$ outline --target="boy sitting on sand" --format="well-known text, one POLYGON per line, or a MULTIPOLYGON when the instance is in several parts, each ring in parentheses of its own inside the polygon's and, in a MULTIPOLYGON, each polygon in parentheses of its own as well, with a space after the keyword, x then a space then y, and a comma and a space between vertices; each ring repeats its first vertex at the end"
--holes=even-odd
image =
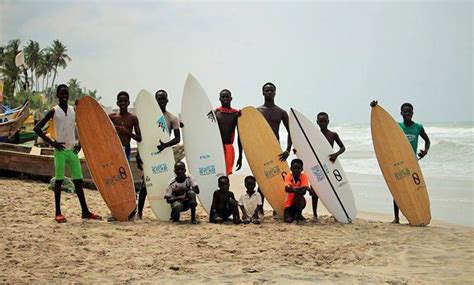
POLYGON ((303 161, 300 159, 293 159, 291 162, 291 168, 290 166, 291 173, 285 176, 285 190, 287 193, 287 198, 285 203, 284 216, 284 222, 291 223, 296 220, 298 224, 305 223, 305 219, 302 215, 302 212, 306 205, 306 201, 304 197, 306 191, 310 191, 308 179, 306 175, 302 173, 303 167, 303 161))
POLYGON ((241 222, 238 208, 238 204, 233 193, 229 190, 230 186, 230 179, 226 176, 221 176, 218 180, 218 185, 219 189, 215 191, 213 195, 213 199, 210 212, 210 223, 221 223, 228 220, 231 214, 233 217, 233 224, 240 224, 241 222))
POLYGON ((260 220, 263 219, 263 214, 260 218, 259 214, 262 207, 262 203, 260 194, 255 191, 256 184, 256 180, 254 176, 247 176, 244 181, 246 190, 247 189, 246 193, 242 194, 239 200, 239 205, 242 212, 242 219, 244 224, 247 224, 251 222, 255 224, 260 224, 260 220))
POLYGON ((68 105, 69 93, 68 85, 62 84, 57 86, 56 95, 58 99, 59 103, 44 116, 33 129, 37 135, 54 148, 55 182, 54 188, 55 204, 56 213, 55 214, 55 221, 59 223, 63 223, 67 222, 66 218, 62 215, 60 207, 61 193, 61 187, 64 180, 64 172, 66 164, 70 168, 75 190, 81 206, 83 219, 101 220, 100 216, 89 211, 83 190, 83 177, 82 170, 78 154, 81 148, 80 144, 76 141, 75 130, 75 111, 73 107, 68 105), (43 133, 42 129, 46 123, 52 119, 54 132, 52 136, 52 140, 43 133))
POLYGON ((184 163, 179 161, 175 163, 174 170, 176 177, 170 181, 168 188, 166 189, 166 193, 164 197, 166 199, 167 203, 171 204, 171 220, 174 222, 178 222, 180 218, 180 213, 191 209, 191 224, 198 224, 199 222, 196 218, 196 207, 197 205, 196 196, 200 191, 198 186, 195 181, 194 177, 186 173, 186 167, 184 163))

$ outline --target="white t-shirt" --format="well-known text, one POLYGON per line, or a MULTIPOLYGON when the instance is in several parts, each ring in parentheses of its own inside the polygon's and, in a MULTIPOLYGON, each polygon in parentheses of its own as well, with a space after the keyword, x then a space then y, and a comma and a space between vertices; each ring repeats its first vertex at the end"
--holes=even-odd
POLYGON ((168 198, 174 198, 173 191, 174 190, 178 188, 192 188, 196 186, 198 186, 197 185, 193 176, 189 174, 186 174, 186 178, 184 182, 180 183, 176 181, 176 178, 172 178, 174 179, 170 180, 169 185, 166 190, 166 193, 164 197, 165 199, 168 198))
POLYGON ((65 143, 65 148, 68 149, 73 148, 77 142, 75 134, 75 112, 72 106, 68 105, 67 113, 64 112, 62 108, 58 104, 54 108, 54 116, 52 120, 54 127, 54 133, 53 138, 55 141, 65 143))
MULTIPOLYGON (((256 190, 251 196, 246 192, 242 194, 239 200, 239 206, 243 206, 246 212, 249 217, 253 216, 254 213, 257 208, 257 206, 262 205, 262 201, 261 196, 256 190)), ((263 218, 260 216, 261 214, 259 213, 259 218, 263 218)))

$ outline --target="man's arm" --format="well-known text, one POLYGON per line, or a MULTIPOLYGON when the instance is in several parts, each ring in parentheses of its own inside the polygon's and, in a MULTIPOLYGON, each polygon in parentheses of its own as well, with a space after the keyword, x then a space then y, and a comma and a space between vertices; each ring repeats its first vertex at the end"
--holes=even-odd
POLYGON ((279 155, 281 161, 285 161, 288 157, 289 156, 292 144, 292 143, 289 126, 289 118, 287 112, 283 110, 282 113, 282 122, 286 129, 288 134, 287 137, 287 147, 285 151, 279 155))
POLYGON ((216 189, 213 194, 213 198, 210 211, 209 216, 209 222, 212 222, 213 215, 215 212, 217 207, 216 203, 217 205, 217 196, 218 194, 216 189))
POLYGON ((64 142, 57 142, 52 140, 47 136, 45 134, 42 130, 42 129, 46 124, 47 122, 53 118, 55 113, 54 109, 51 109, 45 116, 45 117, 38 122, 33 129, 36 134, 43 139, 43 140, 56 149, 61 150, 59 151, 64 150, 64 142))
POLYGON ((335 162, 337 158, 340 154, 344 153, 346 149, 338 134, 336 132, 335 135, 335 141, 339 147, 339 151, 330 155, 329 154, 329 158, 331 162, 335 162))
POLYGON ((425 142, 425 149, 420 150, 420 153, 419 151, 418 155, 421 160, 424 156, 426 156, 430 147, 430 140, 423 127, 420 132, 420 136, 422 137, 425 142))
POLYGON ((173 130, 174 136, 175 137, 167 142, 162 142, 161 140, 159 141, 160 143, 157 147, 159 151, 162 151, 168 147, 170 147, 179 143, 180 141, 180 130, 179 128, 173 130))
POLYGON ((137 117, 135 115, 134 119, 134 123, 133 127, 135 131, 135 134, 133 134, 133 132, 131 137, 138 142, 141 142, 142 140, 141 131, 139 125, 139 121, 137 117))

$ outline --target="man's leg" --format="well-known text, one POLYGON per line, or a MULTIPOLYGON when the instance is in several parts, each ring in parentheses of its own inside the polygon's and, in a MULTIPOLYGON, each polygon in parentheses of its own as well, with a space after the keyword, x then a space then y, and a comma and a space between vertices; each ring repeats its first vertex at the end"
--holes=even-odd
POLYGON ((186 197, 188 198, 189 205, 191 212, 191 222, 193 223, 197 223, 196 214, 196 205, 197 207, 196 195, 194 191, 191 190, 186 193, 186 197))
POLYGON ((292 223, 295 219, 295 210, 296 210, 294 205, 289 207, 288 207, 284 209, 284 222, 288 223, 292 223))
POLYGON ((393 200, 394 214, 394 221, 393 219, 392 223, 397 223, 398 225, 399 221, 399 210, 398 206, 395 201, 396 200, 393 200))
POLYGON ((295 219, 299 222, 304 222, 305 220, 306 219, 302 216, 302 212, 306 205, 306 201, 303 195, 297 195, 296 194, 294 203, 295 209, 295 219))
POLYGON ((235 224, 239 224, 241 223, 239 211, 238 206, 238 202, 234 199, 230 198, 232 199, 229 199, 227 207, 232 214, 233 218, 233 223, 235 224))
POLYGON ((176 201, 171 204, 171 220, 174 222, 178 222, 180 218, 180 213, 183 209, 184 208, 183 203, 179 201, 176 201))
POLYGON ((60 206, 61 196, 61 187, 63 183, 64 179, 64 173, 66 160, 65 156, 63 152, 55 149, 54 152, 55 177, 54 193, 55 201, 55 219, 58 223, 62 223, 67 221, 65 217, 62 214, 60 206))
POLYGON ((313 217, 316 218, 317 218, 317 207, 319 198, 316 194, 315 192, 312 196, 312 203, 313 217))
POLYGON ((143 209, 144 207, 145 201, 147 194, 147 190, 145 184, 146 183, 142 183, 139 191, 138 204, 138 218, 142 218, 143 209))

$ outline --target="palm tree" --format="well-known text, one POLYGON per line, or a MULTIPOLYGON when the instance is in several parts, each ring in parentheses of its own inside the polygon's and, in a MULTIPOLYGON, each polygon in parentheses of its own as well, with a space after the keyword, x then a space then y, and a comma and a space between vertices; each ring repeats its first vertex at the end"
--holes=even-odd
POLYGON ((1 58, 2 63, 0 67, 0 71, 4 80, 4 90, 5 98, 13 97, 14 91, 20 78, 20 69, 16 66, 15 62, 15 58, 19 51, 20 44, 20 40, 16 39, 17 40, 11 40, 7 45, 7 46, 2 49, 2 60, 1 58))
POLYGON ((26 63, 27 65, 31 70, 31 86, 34 86, 35 81, 36 81, 36 90, 38 90, 38 86, 36 70, 39 64, 40 64, 41 56, 41 51, 38 42, 30 40, 29 44, 24 49, 26 59, 26 63), (36 76, 36 80, 35 80, 35 76, 36 76))
POLYGON ((67 64, 66 60, 71 62, 71 58, 66 54, 68 48, 64 45, 58 40, 54 40, 52 48, 50 50, 52 54, 52 62, 54 74, 52 82, 51 87, 54 87, 54 83, 56 78, 57 72, 58 67, 62 67, 64 70, 67 66, 67 64))

